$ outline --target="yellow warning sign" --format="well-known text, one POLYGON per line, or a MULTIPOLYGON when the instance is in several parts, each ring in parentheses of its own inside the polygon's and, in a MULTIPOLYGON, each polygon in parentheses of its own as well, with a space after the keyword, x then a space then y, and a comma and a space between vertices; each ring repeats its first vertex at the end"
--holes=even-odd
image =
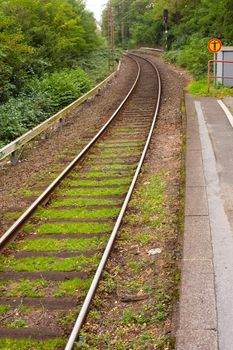
POLYGON ((211 39, 208 43, 208 48, 210 52, 216 53, 220 51, 222 47, 222 44, 220 40, 215 38, 211 39))

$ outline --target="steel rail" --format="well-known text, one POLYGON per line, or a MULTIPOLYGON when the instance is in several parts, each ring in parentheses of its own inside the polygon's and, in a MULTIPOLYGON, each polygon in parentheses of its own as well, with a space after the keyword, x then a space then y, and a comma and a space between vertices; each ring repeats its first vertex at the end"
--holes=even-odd
POLYGON ((12 236, 18 232, 18 231, 31 216, 38 207, 52 192, 58 185, 67 175, 77 163, 86 153, 91 147, 99 138, 113 120, 124 105, 134 90, 139 80, 140 74, 141 74, 141 70, 140 66, 137 61, 128 55, 126 56, 129 57, 137 64, 138 69, 136 78, 130 90, 125 98, 110 118, 94 137, 85 147, 74 159, 62 172, 45 190, 30 206, 18 219, 0 238, 0 249, 2 249, 12 237, 12 236))
POLYGON ((151 64, 155 70, 158 80, 158 93, 156 106, 154 115, 149 134, 146 142, 138 165, 136 171, 123 204, 112 232, 109 240, 102 257, 99 265, 96 272, 89 290, 87 294, 77 319, 68 341, 66 345, 65 350, 72 350, 75 342, 78 336, 85 319, 92 300, 94 296, 96 289, 98 285, 103 271, 106 264, 111 251, 119 229, 130 199, 136 183, 147 152, 154 128, 157 118, 159 108, 160 104, 161 94, 161 80, 159 72, 155 65, 149 60, 136 54, 130 54, 144 60, 151 64))

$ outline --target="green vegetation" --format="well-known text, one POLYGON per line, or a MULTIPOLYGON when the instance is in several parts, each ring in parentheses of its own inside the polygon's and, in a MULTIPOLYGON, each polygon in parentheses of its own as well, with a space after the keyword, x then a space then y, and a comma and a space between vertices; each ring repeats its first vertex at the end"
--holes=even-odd
POLYGON ((23 279, 18 282, 8 281, 2 282, 0 283, 0 287, 1 295, 4 295, 8 297, 41 297, 45 295, 44 289, 48 287, 48 282, 42 279, 35 280, 31 281, 24 279, 23 279))
POLYGON ((26 271, 30 272, 37 271, 79 271, 85 269, 85 265, 90 268, 93 264, 97 264, 99 260, 99 255, 95 255, 90 257, 82 256, 67 258, 63 259, 55 257, 40 257, 26 258, 16 259, 11 257, 5 258, 7 257, 0 257, 0 271, 26 271))
MULTIPOLYGON (((135 1, 131 0, 113 0, 112 3, 115 25, 115 35, 117 44, 122 46, 131 48, 140 46, 162 47, 167 49, 165 59, 170 62, 178 64, 192 73, 195 79, 201 79, 207 75, 207 63, 208 59, 212 59, 213 55, 207 50, 207 43, 211 38, 216 37, 220 39, 224 45, 229 46, 233 45, 233 34, 232 23, 233 9, 231 0, 214 1, 208 0, 152 0, 139 0, 135 1), (165 34, 165 25, 163 19, 163 10, 167 8, 169 12, 167 26, 167 34, 165 34)), ((108 14, 107 9, 103 13, 103 24, 102 28, 103 34, 107 36, 107 20, 108 14)), ((230 91, 224 91, 225 94, 230 91)))
MULTIPOLYGON (((207 93, 208 87, 207 80, 206 78, 204 79, 196 80, 191 82, 188 86, 188 90, 192 95, 197 96, 205 96, 207 93)), ((217 84, 216 89, 211 83, 210 91, 209 95, 212 96, 219 98, 222 98, 228 96, 233 96, 233 90, 220 84, 217 84)))
POLYGON ((69 222, 67 223, 58 223, 60 224, 52 223, 47 223, 43 224, 38 227, 38 233, 43 234, 73 234, 77 233, 84 234, 96 234, 106 232, 111 230, 113 225, 109 224, 92 222, 94 223, 73 223, 69 222))
POLYGON ((58 339, 39 341, 35 341, 23 339, 22 340, 6 339, 0 339, 0 349, 5 350, 54 350, 59 348, 60 347, 64 347, 66 343, 66 339, 58 339))
POLYGON ((132 164, 133 165, 125 164, 110 164, 106 165, 97 165, 91 166, 91 171, 98 172, 100 171, 101 172, 105 170, 111 171, 116 170, 114 171, 128 170, 132 170, 136 168, 136 165, 132 164))
POLYGON ((81 290, 84 291, 88 290, 91 284, 92 280, 92 279, 83 280, 76 278, 77 279, 73 279, 62 282, 59 283, 59 289, 53 294, 57 297, 68 296, 74 295, 77 290, 81 290))
POLYGON ((19 328, 25 328, 27 327, 27 323, 23 320, 22 319, 18 319, 6 325, 10 328, 16 329, 19 328))
MULTIPOLYGON (((35 2, 27 0, 10 0, 0 2, 0 17, 1 21, 0 28, 0 109, 1 116, 0 125, 0 147, 19 136, 63 107, 79 97, 107 75, 109 70, 109 53, 104 41, 98 30, 93 16, 85 7, 84 0, 39 0, 35 2)), ((116 60, 122 55, 119 49, 115 54, 116 60)))
POLYGON ((156 228, 163 226, 166 221, 165 218, 167 213, 164 207, 165 185, 165 183, 161 177, 165 175, 162 173, 155 176, 149 181, 145 183, 142 187, 140 191, 136 194, 135 199, 132 200, 130 206, 135 206, 137 202, 141 202, 141 215, 138 215, 138 213, 133 213, 128 216, 127 220, 130 222, 138 223, 142 222, 146 222, 149 226, 156 228))
POLYGON ((10 305, 6 305, 0 304, 0 315, 5 313, 9 311, 10 309, 10 305))
POLYGON ((87 199, 77 198, 71 198, 73 197, 65 199, 59 200, 54 200, 52 204, 53 208, 64 206, 71 206, 73 205, 82 207, 98 205, 114 205, 120 202, 116 199, 100 198, 91 198, 91 197, 87 199))
POLYGON ((91 238, 81 239, 83 238, 75 239, 64 239, 60 240, 50 239, 41 238, 36 240, 25 240, 18 243, 13 247, 18 250, 39 251, 77 251, 94 250, 98 249, 103 248, 107 240, 107 235, 106 237, 96 238, 91 238))
POLYGON ((120 186, 116 188, 79 188, 75 189, 63 188, 57 191, 57 195, 78 196, 104 196, 111 195, 109 196, 116 195, 121 195, 127 192, 128 187, 126 186, 120 186))
POLYGON ((73 208, 75 209, 51 209, 47 208, 49 209, 40 209, 37 213, 36 217, 41 219, 45 218, 50 219, 60 219, 58 218, 65 219, 76 219, 107 218, 115 218, 119 211, 119 208, 115 208, 97 209, 90 210, 81 208, 79 209, 73 208))
MULTIPOLYGON (((130 178, 128 177, 124 178, 115 179, 97 180, 99 179, 93 180, 72 180, 68 179, 63 181, 63 184, 72 187, 85 186, 89 187, 90 186, 105 186, 118 185, 122 185, 129 184, 130 182, 130 178)), ((105 176, 107 175, 109 174, 105 174, 105 176)))
MULTIPOLYGON (((46 296, 46 295, 58 297, 77 295, 81 295, 81 293, 87 290, 90 286, 92 279, 90 278, 84 280, 77 278, 73 278, 75 279, 66 280, 62 282, 54 282, 41 279, 32 280, 22 279, 18 281, 9 280, 0 283, 0 291, 2 296, 7 297, 17 297, 21 298, 28 297, 33 297, 37 298, 46 296)), ((10 307, 9 305, 0 305, 0 314, 9 311, 10 307)), ((23 312, 27 312, 29 311, 24 304, 19 307, 19 311, 23 312)))

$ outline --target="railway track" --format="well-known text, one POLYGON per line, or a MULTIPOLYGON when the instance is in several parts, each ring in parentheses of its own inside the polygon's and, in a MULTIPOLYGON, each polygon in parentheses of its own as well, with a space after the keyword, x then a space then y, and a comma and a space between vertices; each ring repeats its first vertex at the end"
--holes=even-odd
MULTIPOLYGON (((107 124, 85 148, 77 155, 68 152, 61 161, 68 164, 66 168, 54 181, 33 204, 10 228, 0 239, 0 243, 4 251, 1 257, 0 275, 0 349, 9 344, 9 349, 28 349, 24 346, 29 338, 35 349, 50 349, 61 348, 72 349, 85 317, 121 222, 146 153, 154 126, 159 105, 161 90, 159 74, 155 66, 147 60, 133 54, 133 59, 137 68, 137 78, 129 94, 107 124), (67 344, 67 337, 72 329, 71 335, 67 344), (17 240, 13 240, 17 233, 17 240)), ((44 184, 42 179, 41 184, 42 189, 44 184)))

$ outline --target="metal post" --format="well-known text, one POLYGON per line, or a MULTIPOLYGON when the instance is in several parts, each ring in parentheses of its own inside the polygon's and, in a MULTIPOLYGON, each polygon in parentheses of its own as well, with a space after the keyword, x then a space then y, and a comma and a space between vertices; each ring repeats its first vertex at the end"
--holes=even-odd
POLYGON ((217 60, 217 55, 218 54, 214 53, 214 77, 215 75, 214 80, 214 86, 216 90, 217 82, 217 78, 216 80, 217 72, 217 65, 215 61, 217 60))
POLYGON ((63 129, 64 123, 64 122, 63 118, 60 118, 59 121, 59 128, 62 129, 63 129))
POLYGON ((208 95, 210 91, 210 62, 212 61, 208 61, 208 95))
POLYGON ((14 152, 11 153, 11 164, 14 166, 17 164, 18 160, 17 154, 15 150, 14 152))

